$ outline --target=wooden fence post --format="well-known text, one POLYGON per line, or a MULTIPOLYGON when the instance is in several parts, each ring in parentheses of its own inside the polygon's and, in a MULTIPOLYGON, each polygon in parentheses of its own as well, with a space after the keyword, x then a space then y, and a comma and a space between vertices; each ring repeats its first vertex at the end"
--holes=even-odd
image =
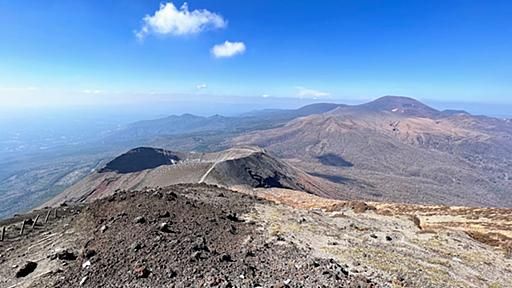
POLYGON ((23 235, 24 230, 26 222, 25 218, 22 223, 20 234, 21 235, 23 235))
POLYGON ((34 229, 36 225, 38 220, 39 220, 40 215, 38 214, 35 219, 32 225, 32 229, 34 229))
POLYGON ((51 209, 49 210, 48 211, 45 218, 44 223, 47 223, 50 215, 51 213, 51 209))

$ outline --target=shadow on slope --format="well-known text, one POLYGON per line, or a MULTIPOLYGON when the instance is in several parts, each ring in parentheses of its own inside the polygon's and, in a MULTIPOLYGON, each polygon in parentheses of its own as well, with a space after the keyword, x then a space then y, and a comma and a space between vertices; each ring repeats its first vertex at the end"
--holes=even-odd
POLYGON ((340 156, 333 153, 326 153, 328 154, 321 155, 316 157, 322 164, 330 166, 341 167, 353 167, 352 163, 344 159, 340 156))
POLYGON ((171 165, 180 160, 178 156, 167 150, 143 147, 133 149, 109 162, 106 166, 99 171, 100 173, 111 172, 115 172, 123 174, 137 172, 165 165, 171 165))

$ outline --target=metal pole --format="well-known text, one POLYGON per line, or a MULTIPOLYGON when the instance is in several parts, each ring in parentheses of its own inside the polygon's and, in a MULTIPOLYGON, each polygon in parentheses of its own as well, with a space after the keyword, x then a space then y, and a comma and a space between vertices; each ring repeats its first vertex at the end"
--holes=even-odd
POLYGON ((6 228, 5 226, 3 227, 2 228, 2 233, 1 231, 0 241, 4 241, 6 228))

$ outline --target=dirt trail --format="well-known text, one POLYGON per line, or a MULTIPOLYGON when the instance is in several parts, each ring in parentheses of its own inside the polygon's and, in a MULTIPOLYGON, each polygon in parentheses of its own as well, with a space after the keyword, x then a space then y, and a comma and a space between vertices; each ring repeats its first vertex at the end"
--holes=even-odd
POLYGON ((233 153, 229 152, 228 153, 224 155, 219 159, 214 162, 213 163, 210 167, 201 178, 200 177, 199 183, 204 183, 209 174, 210 174, 218 163, 222 162, 231 157, 230 153, 231 154, 233 153))
POLYGON ((226 152, 221 154, 220 153, 221 157, 216 159, 214 162, 206 172, 201 178, 199 182, 200 183, 204 183, 209 174, 213 171, 218 164, 227 160, 233 159, 237 157, 240 157, 244 155, 248 155, 252 153, 259 152, 264 152, 264 150, 260 148, 254 147, 239 147, 237 148, 231 149, 224 151, 226 152))

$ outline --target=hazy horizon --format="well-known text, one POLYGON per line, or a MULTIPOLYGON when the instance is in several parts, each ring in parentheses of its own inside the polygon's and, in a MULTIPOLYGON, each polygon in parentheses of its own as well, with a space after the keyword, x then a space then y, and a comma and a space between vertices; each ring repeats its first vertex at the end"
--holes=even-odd
MULTIPOLYGON (((326 98, 318 99, 287 97, 255 97, 221 96, 209 99, 209 105, 204 105, 203 97, 209 97, 209 95, 186 95, 187 97, 164 94, 170 99, 156 99, 124 104, 108 103, 83 105, 36 107, 0 107, 0 121, 14 118, 56 114, 68 114, 72 115, 76 112, 89 112, 88 115, 116 115, 122 118, 130 115, 136 118, 126 118, 128 122, 164 117, 172 115, 191 114, 202 116, 210 116, 214 115, 233 116, 254 111, 268 109, 296 109, 313 103, 332 103, 354 105, 366 103, 386 95, 370 98, 359 99, 341 98, 326 98)), ((398 95, 415 99, 439 110, 464 110, 475 115, 482 115, 494 117, 512 117, 512 103, 445 101, 415 98, 407 95, 398 95)))
POLYGON ((389 94, 411 97, 440 110, 448 109, 465 110, 473 114, 512 118, 512 38, 508 37, 512 28, 512 3, 505 1, 484 2, 440 1, 326 1, 313 3, 302 1, 259 1, 255 2, 198 0, 192 1, 73 1, 51 0, 47 1, 0 1, 0 60, 0 140, 4 139, 2 151, 39 151, 51 146, 83 143, 128 123, 188 113, 203 116, 219 115, 232 116, 263 109, 293 109, 313 103, 361 104, 389 94))
MULTIPOLYGON (((404 95, 430 103, 467 104, 469 108, 453 107, 487 115, 494 108, 477 111, 482 104, 499 109, 494 115, 506 115, 512 104, 512 57, 511 20, 512 4, 508 1, 430 1, 426 2, 414 1, 326 1, 313 4, 305 1, 255 2, 197 0, 188 2, 180 1, 51 1, 0 1, 0 33, 2 37, 0 48, 0 110, 34 109, 47 110, 80 107, 124 107, 165 103, 170 101, 194 99, 197 103, 226 103, 241 107, 257 104, 257 108, 290 108, 309 101, 345 103, 360 103, 385 95, 404 95)), ((219 107, 203 113, 233 113, 219 107)))

